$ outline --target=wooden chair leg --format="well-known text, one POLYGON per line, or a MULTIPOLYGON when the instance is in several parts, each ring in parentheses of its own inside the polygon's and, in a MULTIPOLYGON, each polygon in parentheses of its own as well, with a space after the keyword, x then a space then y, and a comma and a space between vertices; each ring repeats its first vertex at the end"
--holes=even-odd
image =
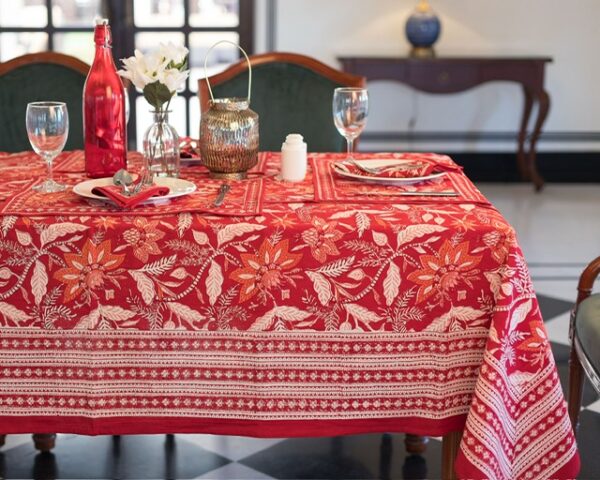
POLYGON ((6 435, 2 434, 0 436, 0 447, 4 445, 5 443, 6 435))
POLYGON ((56 434, 33 434, 32 437, 34 442, 35 448, 41 452, 50 452, 55 446, 56 434))
POLYGON ((459 431, 460 432, 451 432, 443 437, 442 446, 442 480, 455 480, 457 479, 454 467, 456 457, 458 453, 459 447, 463 432, 459 431))
POLYGON ((581 407, 582 395, 584 379, 584 372, 576 351, 573 345, 571 349, 569 361, 569 374, 568 397, 568 411, 574 432, 577 433, 578 425, 578 420, 581 407))
POLYGON ((422 454, 425 452, 429 439, 428 437, 410 434, 406 433, 405 436, 405 448, 407 453, 412 454, 422 454))

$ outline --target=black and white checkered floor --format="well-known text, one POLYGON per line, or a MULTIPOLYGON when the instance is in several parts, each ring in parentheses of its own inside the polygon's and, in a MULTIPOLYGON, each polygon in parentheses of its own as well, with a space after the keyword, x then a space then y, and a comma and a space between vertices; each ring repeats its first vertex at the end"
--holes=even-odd
MULTIPOLYGON (((260 439, 203 435, 91 437, 71 435, 59 435, 53 454, 38 454, 29 435, 8 435, 6 445, 0 449, 0 478, 81 479, 112 478, 118 479, 191 478, 216 479, 415 479, 440 477, 441 441, 431 438, 424 456, 407 456, 404 447, 404 434, 300 439, 260 439)), ((588 220, 596 217, 596 206, 600 200, 600 188, 593 186, 578 187, 550 186, 541 194, 534 195, 528 185, 509 186, 499 185, 482 188, 516 229, 530 268, 564 388, 568 377, 568 328, 569 312, 576 294, 576 279, 586 263, 599 254, 600 222, 588 220), (571 235, 581 227, 582 218, 586 218, 585 235, 571 235)), ((597 441, 600 433, 600 399, 586 383, 578 440, 582 462, 581 479, 600 479, 600 458, 597 441)))

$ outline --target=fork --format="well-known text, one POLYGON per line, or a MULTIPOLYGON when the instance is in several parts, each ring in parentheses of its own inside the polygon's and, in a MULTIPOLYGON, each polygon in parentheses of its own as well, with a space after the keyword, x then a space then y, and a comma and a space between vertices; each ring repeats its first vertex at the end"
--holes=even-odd
POLYGON ((376 175, 383 172, 388 170, 392 170, 396 168, 409 169, 420 168, 421 165, 417 164, 406 164, 388 165, 377 167, 368 167, 364 165, 359 163, 353 158, 349 158, 348 161, 353 165, 359 169, 367 173, 371 174, 376 175))
POLYGON ((147 169, 142 169, 141 174, 140 172, 140 177, 131 192, 130 195, 135 195, 139 193, 145 186, 150 186, 153 184, 148 184, 148 180, 152 177, 149 176, 151 175, 149 170, 147 169))

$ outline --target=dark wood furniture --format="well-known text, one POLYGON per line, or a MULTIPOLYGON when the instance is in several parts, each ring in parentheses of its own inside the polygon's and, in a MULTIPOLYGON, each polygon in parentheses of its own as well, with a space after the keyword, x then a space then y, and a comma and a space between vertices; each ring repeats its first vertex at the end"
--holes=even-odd
POLYGON ((75 57, 57 52, 46 51, 36 53, 28 54, 0 63, 0 75, 16 69, 22 66, 33 64, 53 64, 67 67, 80 73, 86 76, 90 68, 88 64, 75 57))
POLYGON ((587 358, 586 353, 580 342, 577 334, 575 333, 577 316, 580 304, 590 296, 595 282, 600 273, 600 256, 589 264, 581 274, 578 285, 578 293, 576 303, 571 314, 570 327, 571 353, 570 351, 569 369, 568 411, 574 431, 577 432, 579 415, 581 408, 582 395, 584 378, 587 373, 593 387, 600 393, 600 379, 597 372, 598 366, 595 362, 587 358))
POLYGON ((517 159, 519 171, 522 179, 532 181, 538 190, 543 187, 544 181, 538 172, 536 161, 536 145, 550 106, 550 98, 544 86, 545 65, 553 60, 548 57, 449 57, 427 58, 371 57, 339 57, 343 70, 350 73, 366 76, 368 81, 377 80, 392 80, 400 82, 420 91, 436 94, 445 94, 461 92, 488 82, 499 81, 515 82, 522 86, 524 94, 524 108, 518 135, 518 144, 517 159), (534 104, 538 105, 537 117, 530 133, 528 127, 534 104))

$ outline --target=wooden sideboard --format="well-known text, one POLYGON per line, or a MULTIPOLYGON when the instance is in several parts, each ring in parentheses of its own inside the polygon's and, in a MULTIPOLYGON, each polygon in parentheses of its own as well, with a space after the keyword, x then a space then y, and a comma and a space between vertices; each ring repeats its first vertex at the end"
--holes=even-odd
POLYGON ((358 75, 366 76, 368 81, 377 80, 391 80, 400 82, 420 91, 436 94, 445 94, 461 92, 488 82, 502 81, 515 82, 522 86, 524 94, 524 108, 518 135, 517 165, 522 179, 532 181, 538 190, 543 187, 544 181, 538 172, 536 160, 536 145, 550 106, 550 98, 544 86, 545 65, 553 60, 548 57, 448 57, 423 58, 377 57, 339 57, 344 71, 358 75), (535 102, 538 106, 538 112, 531 131, 527 128, 535 102))

